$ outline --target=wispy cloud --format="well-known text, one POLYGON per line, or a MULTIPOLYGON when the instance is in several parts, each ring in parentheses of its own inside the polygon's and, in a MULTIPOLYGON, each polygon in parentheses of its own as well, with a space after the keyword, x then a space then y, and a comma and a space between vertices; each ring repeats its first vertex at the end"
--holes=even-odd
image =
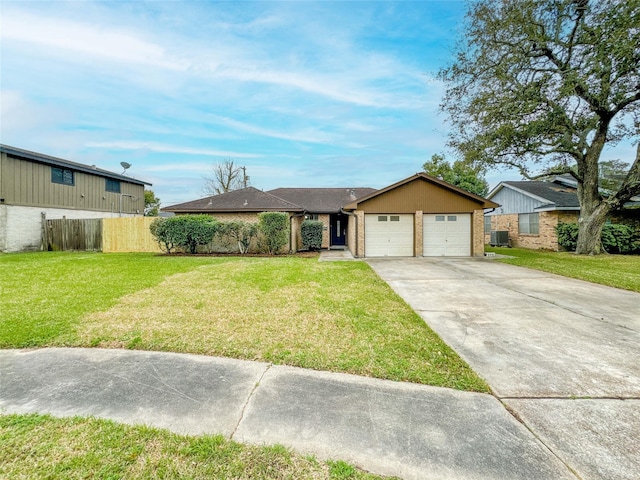
POLYGON ((11 21, 3 22, 2 27, 2 37, 3 42, 10 40, 43 45, 48 49, 60 49, 72 51, 94 57, 96 56, 122 62, 130 62, 160 67, 167 69, 183 70, 189 66, 183 61, 168 58, 165 50, 162 46, 142 39, 138 36, 125 31, 119 31, 115 29, 106 29, 99 23, 83 23, 19 12, 11 12, 11 21))
POLYGON ((330 134, 319 131, 289 131, 285 129, 276 130, 258 126, 235 120, 231 118, 214 115, 212 114, 207 117, 214 122, 224 125, 233 129, 250 133, 262 136, 293 141, 311 143, 332 143, 336 141, 335 135, 330 134))
POLYGON ((0 25, 2 84, 2 142, 110 169, 124 158, 136 166, 136 175, 153 182, 163 201, 185 201, 200 195, 202 176, 215 163, 229 156, 245 165, 255 187, 268 189, 283 186, 383 185, 415 172, 430 155, 443 149, 445 129, 436 113, 443 85, 422 74, 438 70, 437 58, 447 56, 447 25, 462 17, 462 2, 161 2, 140 0, 133 2, 4 2, 0 25))
POLYGON ((88 142, 85 147, 118 150, 129 150, 133 151, 137 150, 160 153, 177 153, 187 155, 198 155, 222 157, 245 158, 258 158, 263 156, 259 154, 231 151, 195 148, 149 142, 123 141, 115 141, 111 142, 88 142))

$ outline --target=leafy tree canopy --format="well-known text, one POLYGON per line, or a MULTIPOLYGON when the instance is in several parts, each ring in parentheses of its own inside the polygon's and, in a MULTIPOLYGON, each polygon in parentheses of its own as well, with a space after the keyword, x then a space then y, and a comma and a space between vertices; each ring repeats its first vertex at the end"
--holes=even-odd
POLYGON ((640 131, 640 0, 477 0, 470 3, 464 34, 454 62, 438 74, 447 86, 443 109, 450 114, 454 127, 450 143, 469 160, 484 166, 504 166, 517 168, 525 178, 533 178, 533 170, 548 173, 570 173, 577 179, 581 213, 577 253, 601 253, 600 237, 606 214, 619 208, 634 195, 640 194, 640 143, 624 178, 608 196, 602 197, 598 188, 599 164, 604 147, 626 139, 639 140, 640 131))
POLYGON ((484 178, 483 172, 481 168, 477 166, 473 166, 468 163, 458 160, 451 164, 446 161, 444 155, 434 154, 431 159, 424 164, 423 168, 426 173, 480 196, 486 196, 488 192, 488 184, 484 178))
POLYGON ((147 216, 158 216, 160 205, 160 200, 155 194, 152 190, 144 189, 144 202, 145 200, 144 215, 147 216))

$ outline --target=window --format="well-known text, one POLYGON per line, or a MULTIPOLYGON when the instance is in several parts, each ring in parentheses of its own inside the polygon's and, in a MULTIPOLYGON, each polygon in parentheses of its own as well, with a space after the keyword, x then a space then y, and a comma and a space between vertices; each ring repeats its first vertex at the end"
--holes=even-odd
POLYGON ((491 225, 491 216, 489 215, 485 215, 484 218, 484 233, 487 234, 491 233, 492 226, 491 225))
POLYGON ((447 221, 452 222, 458 221, 457 220, 457 216, 448 216, 447 221))
POLYGON ((378 216, 378 221, 381 222, 386 222, 387 220, 387 216, 378 216))
POLYGON ((437 223, 438 222, 444 222, 445 220, 445 216, 443 215, 436 215, 435 219, 437 223))
POLYGON ((305 217, 307 220, 318 221, 319 219, 319 218, 318 214, 306 214, 305 217))
POLYGON ((65 185, 69 185, 74 186, 74 172, 68 169, 53 167, 51 167, 51 179, 52 183, 56 183, 65 185))
POLYGON ((539 235, 539 213, 529 213, 527 214, 519 214, 518 219, 519 233, 522 234, 539 235))
POLYGON ((390 221, 394 222, 398 222, 400 221, 400 217, 397 215, 392 215, 394 216, 390 216, 390 221))
POLYGON ((107 192, 120 193, 120 181, 106 178, 106 182, 105 189, 107 192))

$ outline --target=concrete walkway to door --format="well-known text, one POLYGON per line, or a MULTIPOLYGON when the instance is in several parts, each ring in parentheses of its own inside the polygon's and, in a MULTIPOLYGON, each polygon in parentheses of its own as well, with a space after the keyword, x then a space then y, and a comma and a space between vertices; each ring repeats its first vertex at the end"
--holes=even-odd
POLYGON ((396 258, 367 260, 374 270, 453 348, 490 384, 494 393, 510 411, 582 479, 639 479, 640 468, 640 294, 612 288, 479 258, 396 258))

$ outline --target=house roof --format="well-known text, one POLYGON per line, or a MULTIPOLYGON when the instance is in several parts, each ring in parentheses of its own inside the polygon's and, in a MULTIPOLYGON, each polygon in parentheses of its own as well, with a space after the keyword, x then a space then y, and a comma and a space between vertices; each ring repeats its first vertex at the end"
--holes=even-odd
POLYGON ((401 186, 419 179, 432 183, 477 202, 482 205, 482 208, 497 208, 499 204, 467 191, 423 172, 419 172, 385 188, 374 191, 345 205, 343 209, 353 210, 357 209, 358 204, 376 197, 401 186))
POLYGON ((42 154, 3 144, 0 144, 0 152, 23 159, 52 166, 65 168, 76 171, 118 180, 140 185, 153 185, 144 181, 98 168, 92 165, 87 165, 78 163, 63 159, 42 154))
MULTIPOLYGON (((489 193, 488 198, 491 199, 504 188, 508 188, 519 193, 527 196, 542 203, 533 210, 535 211, 558 210, 579 210, 580 206, 577 194, 577 181, 571 174, 565 174, 554 177, 553 181, 506 181, 502 182, 489 193)), ((640 205, 640 196, 635 196, 625 203, 624 207, 628 208, 640 205)), ((606 195, 606 192, 602 191, 600 192, 606 195)))
POLYGON ((268 191, 270 193, 297 205, 301 206, 306 211, 312 213, 338 213, 344 205, 357 199, 377 191, 372 188, 358 187, 360 188, 280 188, 268 191))
MULTIPOLYGON (((558 182, 530 181, 507 181, 500 184, 517 191, 526 195, 534 197, 545 203, 535 209, 545 209, 576 209, 580 206, 575 188, 558 182)), ((489 198, 492 198, 498 190, 497 189, 489 194, 489 198)))
POLYGON ((179 204, 168 207, 162 208, 162 211, 184 213, 204 213, 227 212, 254 212, 273 211, 300 212, 303 210, 300 206, 278 197, 268 192, 264 192, 253 187, 247 187, 247 188, 236 190, 218 195, 211 196, 192 201, 179 204))

